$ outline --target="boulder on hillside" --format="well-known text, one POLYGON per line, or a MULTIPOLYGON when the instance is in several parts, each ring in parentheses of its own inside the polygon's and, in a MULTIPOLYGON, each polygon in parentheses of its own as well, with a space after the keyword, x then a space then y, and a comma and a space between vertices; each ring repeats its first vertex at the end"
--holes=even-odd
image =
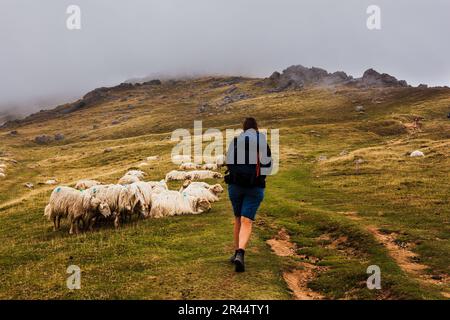
POLYGON ((38 144, 47 144, 53 141, 53 137, 48 135, 39 135, 34 138, 34 142, 38 144))
POLYGON ((56 135, 55 133, 54 140, 57 141, 61 141, 65 139, 65 138, 64 134, 58 133, 56 135))

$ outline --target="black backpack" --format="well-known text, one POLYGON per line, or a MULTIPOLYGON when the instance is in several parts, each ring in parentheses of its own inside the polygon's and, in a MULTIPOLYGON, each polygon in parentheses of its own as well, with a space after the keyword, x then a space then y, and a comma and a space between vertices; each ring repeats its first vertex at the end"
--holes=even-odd
MULTIPOLYGON (((257 134, 257 155, 256 164, 250 164, 249 157, 249 138, 245 136, 245 163, 241 164, 237 164, 237 160, 238 148, 237 138, 234 138, 233 145, 229 147, 234 149, 234 164, 227 164, 228 169, 224 178, 227 184, 233 184, 238 185, 244 187, 265 187, 265 180, 266 176, 261 174, 261 167, 271 168, 272 160, 267 164, 260 164, 259 135, 259 131, 257 134)), ((267 155, 271 158, 271 152, 269 147, 267 144, 267 155)))

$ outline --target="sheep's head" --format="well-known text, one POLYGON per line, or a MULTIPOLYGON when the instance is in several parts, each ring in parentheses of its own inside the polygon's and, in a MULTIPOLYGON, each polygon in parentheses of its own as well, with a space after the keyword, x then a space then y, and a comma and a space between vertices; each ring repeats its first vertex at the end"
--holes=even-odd
POLYGON ((203 198, 198 198, 196 202, 196 212, 207 212, 211 209, 211 205, 209 201, 203 198))
POLYGON ((51 212, 51 208, 50 204, 46 206, 44 212, 44 216, 47 217, 50 221, 51 212))
POLYGON ((142 200, 139 200, 136 204, 134 208, 134 212, 138 214, 138 215, 142 217, 146 217, 148 214, 149 210, 149 206, 145 204, 142 200))
POLYGON ((109 206, 106 202, 99 199, 100 198, 92 197, 90 201, 90 203, 91 207, 95 210, 98 210, 102 216, 107 217, 111 215, 111 211, 109 206))
POLYGON ((193 176, 192 178, 192 174, 185 174, 185 180, 192 180, 193 176))
POLYGON ((102 216, 107 217, 111 215, 111 211, 109 205, 106 203, 102 202, 98 207, 98 209, 101 215, 104 215, 102 216))
POLYGON ((212 186, 211 185, 210 189, 214 194, 218 194, 223 192, 224 191, 223 187, 219 184, 216 184, 212 186))
POLYGON ((214 178, 222 178, 223 176, 221 173, 215 172, 213 175, 214 178))

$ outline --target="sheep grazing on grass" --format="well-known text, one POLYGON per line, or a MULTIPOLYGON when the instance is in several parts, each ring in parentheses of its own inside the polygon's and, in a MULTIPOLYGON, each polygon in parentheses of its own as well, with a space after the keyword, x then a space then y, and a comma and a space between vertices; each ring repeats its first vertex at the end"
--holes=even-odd
POLYGON ((183 180, 189 179, 194 180, 215 179, 218 179, 223 177, 223 175, 221 173, 213 171, 207 170, 196 170, 192 171, 185 172, 187 173, 187 177, 184 179, 183 180))
MULTIPOLYGON (((96 186, 86 190, 86 192, 106 202, 109 206, 112 213, 111 218, 114 218, 114 225, 117 229, 120 224, 120 219, 135 212, 136 212, 145 216, 143 200, 133 187, 118 185, 110 184, 112 185, 106 185, 96 186)), ((92 230, 93 226, 97 219, 98 215, 91 215, 86 221, 88 228, 92 230)))
POLYGON ((146 174, 144 171, 138 170, 130 170, 124 175, 129 175, 134 176, 140 179, 140 180, 144 179, 144 178, 146 174))
POLYGON ((142 181, 137 176, 131 175, 125 175, 119 179, 118 184, 123 185, 128 185, 137 182, 142 181))
POLYGON ((180 190, 181 193, 190 195, 195 197, 204 198, 210 202, 214 202, 219 201, 218 194, 222 193, 224 190, 220 184, 210 185, 204 182, 192 182, 188 184, 190 185, 183 184, 183 186, 180 190))
POLYGON ((218 165, 214 163, 207 163, 203 165, 200 167, 204 170, 216 170, 218 169, 218 165))
POLYGON ((74 231, 78 234, 78 222, 90 216, 100 214, 106 217, 110 216, 111 212, 110 208, 106 202, 98 198, 87 192, 80 191, 73 188, 60 186, 54 189, 51 195, 49 203, 45 208, 44 215, 51 221, 53 221, 55 231, 60 228, 60 222, 61 218, 69 218, 70 228, 69 233, 73 235, 74 231))
POLYGON ((166 174, 165 181, 179 181, 193 178, 191 174, 189 172, 173 170, 166 174))
POLYGON ((199 168, 199 165, 196 164, 191 162, 185 162, 187 163, 182 163, 179 168, 181 170, 195 170, 199 168))
POLYGON ((85 190, 95 186, 101 185, 101 183, 95 180, 80 180, 76 183, 75 188, 75 189, 80 190, 85 190))
POLYGON ((167 190, 160 193, 153 194, 151 199, 152 205, 150 212, 150 217, 155 218, 159 218, 169 216, 191 214, 198 214, 209 211, 211 208, 210 202, 207 199, 186 195, 188 194, 183 194, 177 191, 167 190))

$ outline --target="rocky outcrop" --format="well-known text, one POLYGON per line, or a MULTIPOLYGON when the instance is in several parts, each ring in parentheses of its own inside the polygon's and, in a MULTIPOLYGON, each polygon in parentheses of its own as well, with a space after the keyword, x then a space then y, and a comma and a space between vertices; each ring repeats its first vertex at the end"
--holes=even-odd
POLYGON ((369 69, 364 72, 363 77, 357 80, 358 85, 368 87, 407 87, 408 85, 406 81, 402 80, 398 80, 394 77, 390 75, 385 73, 381 74, 373 69, 369 69))
POLYGON ((372 69, 365 71, 362 77, 356 79, 342 71, 330 73, 323 69, 315 67, 309 68, 299 65, 295 65, 286 69, 281 73, 275 72, 268 78, 264 80, 265 84, 272 88, 273 91, 282 91, 288 89, 299 89, 310 86, 323 86, 346 85, 352 85, 360 87, 406 87, 409 85, 403 80, 398 80, 394 77, 385 73, 381 74, 372 69))

